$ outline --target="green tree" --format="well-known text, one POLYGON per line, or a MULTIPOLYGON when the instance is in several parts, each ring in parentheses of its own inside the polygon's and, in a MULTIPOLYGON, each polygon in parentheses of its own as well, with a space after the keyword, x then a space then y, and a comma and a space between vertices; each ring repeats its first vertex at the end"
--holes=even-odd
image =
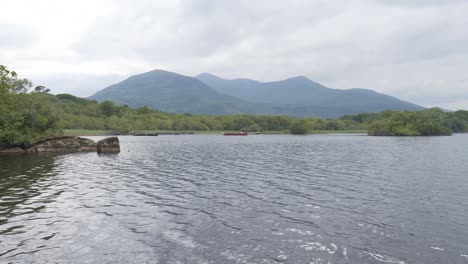
POLYGON ((8 70, 6 66, 0 65, 0 144, 5 144, 9 145, 13 144, 22 145, 26 145, 30 143, 34 140, 40 137, 52 135, 60 132, 58 128, 58 117, 54 114, 50 104, 49 98, 45 97, 50 95, 44 94, 27 94, 28 89, 33 85, 29 80, 19 78, 16 72, 8 70))
POLYGON ((294 120, 289 126, 290 133, 293 134, 306 134, 307 132, 307 130, 305 122, 301 120, 294 120))
POLYGON ((32 84, 30 80, 26 79, 21 79, 15 71, 12 71, 8 70, 6 66, 2 65, 0 65, 0 93, 8 93, 13 94, 26 93, 31 86, 32 88, 32 84))
POLYGON ((119 111, 119 107, 114 103, 112 101, 106 100, 107 101, 103 101, 100 105, 100 108, 104 116, 109 117, 115 115, 117 115, 119 111))
POLYGON ((418 112, 400 111, 386 111, 379 114, 378 118, 368 126, 368 134, 375 136, 421 136, 444 135, 450 135, 452 132, 451 128, 448 126, 446 120, 449 115, 436 108, 428 109, 418 112))

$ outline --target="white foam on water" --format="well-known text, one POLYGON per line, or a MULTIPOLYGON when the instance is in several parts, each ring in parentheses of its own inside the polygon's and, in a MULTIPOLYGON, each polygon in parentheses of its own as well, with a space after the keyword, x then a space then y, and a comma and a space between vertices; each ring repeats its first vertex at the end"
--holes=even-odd
POLYGON ((345 259, 348 259, 347 252, 347 248, 345 247, 342 248, 343 252, 342 250, 343 254, 344 258, 345 256, 345 259))
POLYGON ((330 254, 334 254, 338 248, 335 244, 331 243, 330 245, 331 246, 327 248, 327 252, 330 254))
POLYGON ((277 258, 281 260, 287 260, 288 259, 287 255, 278 255, 277 258))
POLYGON ((263 248, 259 245, 258 245, 253 249, 251 250, 253 251, 259 251, 263 248))
POLYGON ((320 258, 312 258, 310 263, 308 264, 318 264, 322 263, 320 258))
POLYGON ((318 242, 307 242, 306 244, 299 246, 302 248, 304 248, 304 250, 309 251, 314 250, 319 251, 323 251, 327 250, 327 247, 318 242))
POLYGON ((461 255, 460 256, 468 259, 468 254, 464 255, 463 254, 461 255))
POLYGON ((180 245, 184 246, 188 248, 196 248, 197 245, 196 244, 191 238, 192 237, 185 236, 180 233, 168 232, 164 232, 162 233, 165 238, 169 239, 174 242, 180 245))
POLYGON ((311 264, 334 264, 330 261, 326 261, 319 258, 312 258, 310 262, 308 263, 311 264))
POLYGON ((444 251, 445 249, 438 247, 433 247, 431 246, 430 248, 435 250, 444 251))
POLYGON ((307 242, 306 244, 299 246, 302 248, 307 251, 315 250, 316 251, 324 251, 330 254, 335 254, 338 249, 338 246, 333 243, 330 243, 329 246, 324 245, 318 242, 307 242))
POLYGON ((304 240, 298 239, 287 239, 289 240, 284 239, 280 241, 283 241, 281 242, 294 243, 302 243, 303 241, 304 240))
POLYGON ((248 257, 248 256, 244 254, 240 254, 227 250, 223 252, 221 252, 221 255, 225 257, 226 259, 234 261, 237 263, 248 263, 248 261, 246 260, 248 257))
POLYGON ((285 234, 281 232, 273 232, 270 234, 274 235, 278 235, 281 236, 285 234))
POLYGON ((366 252, 375 259, 381 262, 388 263, 394 263, 401 264, 405 264, 405 262, 403 261, 398 260, 393 258, 389 256, 381 255, 381 254, 366 252))
POLYGON ((312 232, 307 230, 304 231, 299 229, 292 228, 289 228, 285 230, 287 231, 297 233, 303 235, 313 235, 316 234, 312 232))

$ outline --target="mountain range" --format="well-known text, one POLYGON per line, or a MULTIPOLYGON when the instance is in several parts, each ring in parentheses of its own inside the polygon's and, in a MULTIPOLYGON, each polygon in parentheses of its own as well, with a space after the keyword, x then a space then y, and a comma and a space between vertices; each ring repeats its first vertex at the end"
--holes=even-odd
POLYGON ((297 116, 295 117, 313 116, 331 118, 335 118, 345 114, 352 114, 374 112, 379 112, 385 110, 421 110, 423 107, 383 94, 367 89, 331 89, 302 76, 271 82, 261 82, 250 79, 224 79, 208 73, 200 74, 194 77, 187 76, 161 70, 154 70, 141 74, 132 76, 121 82, 110 86, 99 91, 89 98, 99 101, 110 100, 121 105, 125 104, 134 107, 146 106, 166 112, 221 115, 247 113, 252 114, 297 116))

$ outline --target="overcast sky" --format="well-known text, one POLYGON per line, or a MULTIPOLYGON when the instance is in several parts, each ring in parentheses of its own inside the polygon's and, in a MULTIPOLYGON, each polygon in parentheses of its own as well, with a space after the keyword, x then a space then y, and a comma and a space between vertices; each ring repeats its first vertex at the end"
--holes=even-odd
POLYGON ((37 84, 46 86, 56 93, 69 93, 80 96, 88 96, 131 75, 155 69, 162 69, 192 76, 205 71, 226 78, 251 78, 263 81, 271 81, 301 75, 332 88, 368 88, 425 106, 438 106, 450 109, 468 109, 468 0, 290 0, 286 1, 264 0, 185 0, 175 1, 129 0, 29 1, 15 0, 1 2, 0 31, 0 62, 37 84))

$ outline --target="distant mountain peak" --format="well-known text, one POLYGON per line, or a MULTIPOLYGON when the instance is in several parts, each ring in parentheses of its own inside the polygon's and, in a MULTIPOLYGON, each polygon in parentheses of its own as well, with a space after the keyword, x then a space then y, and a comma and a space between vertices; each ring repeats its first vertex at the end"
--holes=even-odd
POLYGON ((230 79, 232 78, 226 78, 220 77, 216 75, 209 73, 201 73, 193 77, 200 80, 211 80, 230 81, 245 81, 260 82, 255 80, 247 78, 236 78, 230 79))
POLYGON ((307 81, 311 81, 310 79, 302 75, 300 75, 286 79, 289 80, 296 80, 307 81))
POLYGON ((179 75, 176 73, 172 72, 161 69, 155 69, 139 74, 136 75, 152 74, 175 74, 179 75))
POLYGON ((160 69, 155 69, 143 73, 134 75, 129 77, 128 79, 136 79, 147 78, 148 76, 157 77, 162 78, 160 77, 171 76, 184 76, 179 74, 160 69))
POLYGON ((194 78, 204 77, 217 78, 223 79, 213 74, 205 72, 204 72, 202 73, 201 73, 195 76, 194 78))

